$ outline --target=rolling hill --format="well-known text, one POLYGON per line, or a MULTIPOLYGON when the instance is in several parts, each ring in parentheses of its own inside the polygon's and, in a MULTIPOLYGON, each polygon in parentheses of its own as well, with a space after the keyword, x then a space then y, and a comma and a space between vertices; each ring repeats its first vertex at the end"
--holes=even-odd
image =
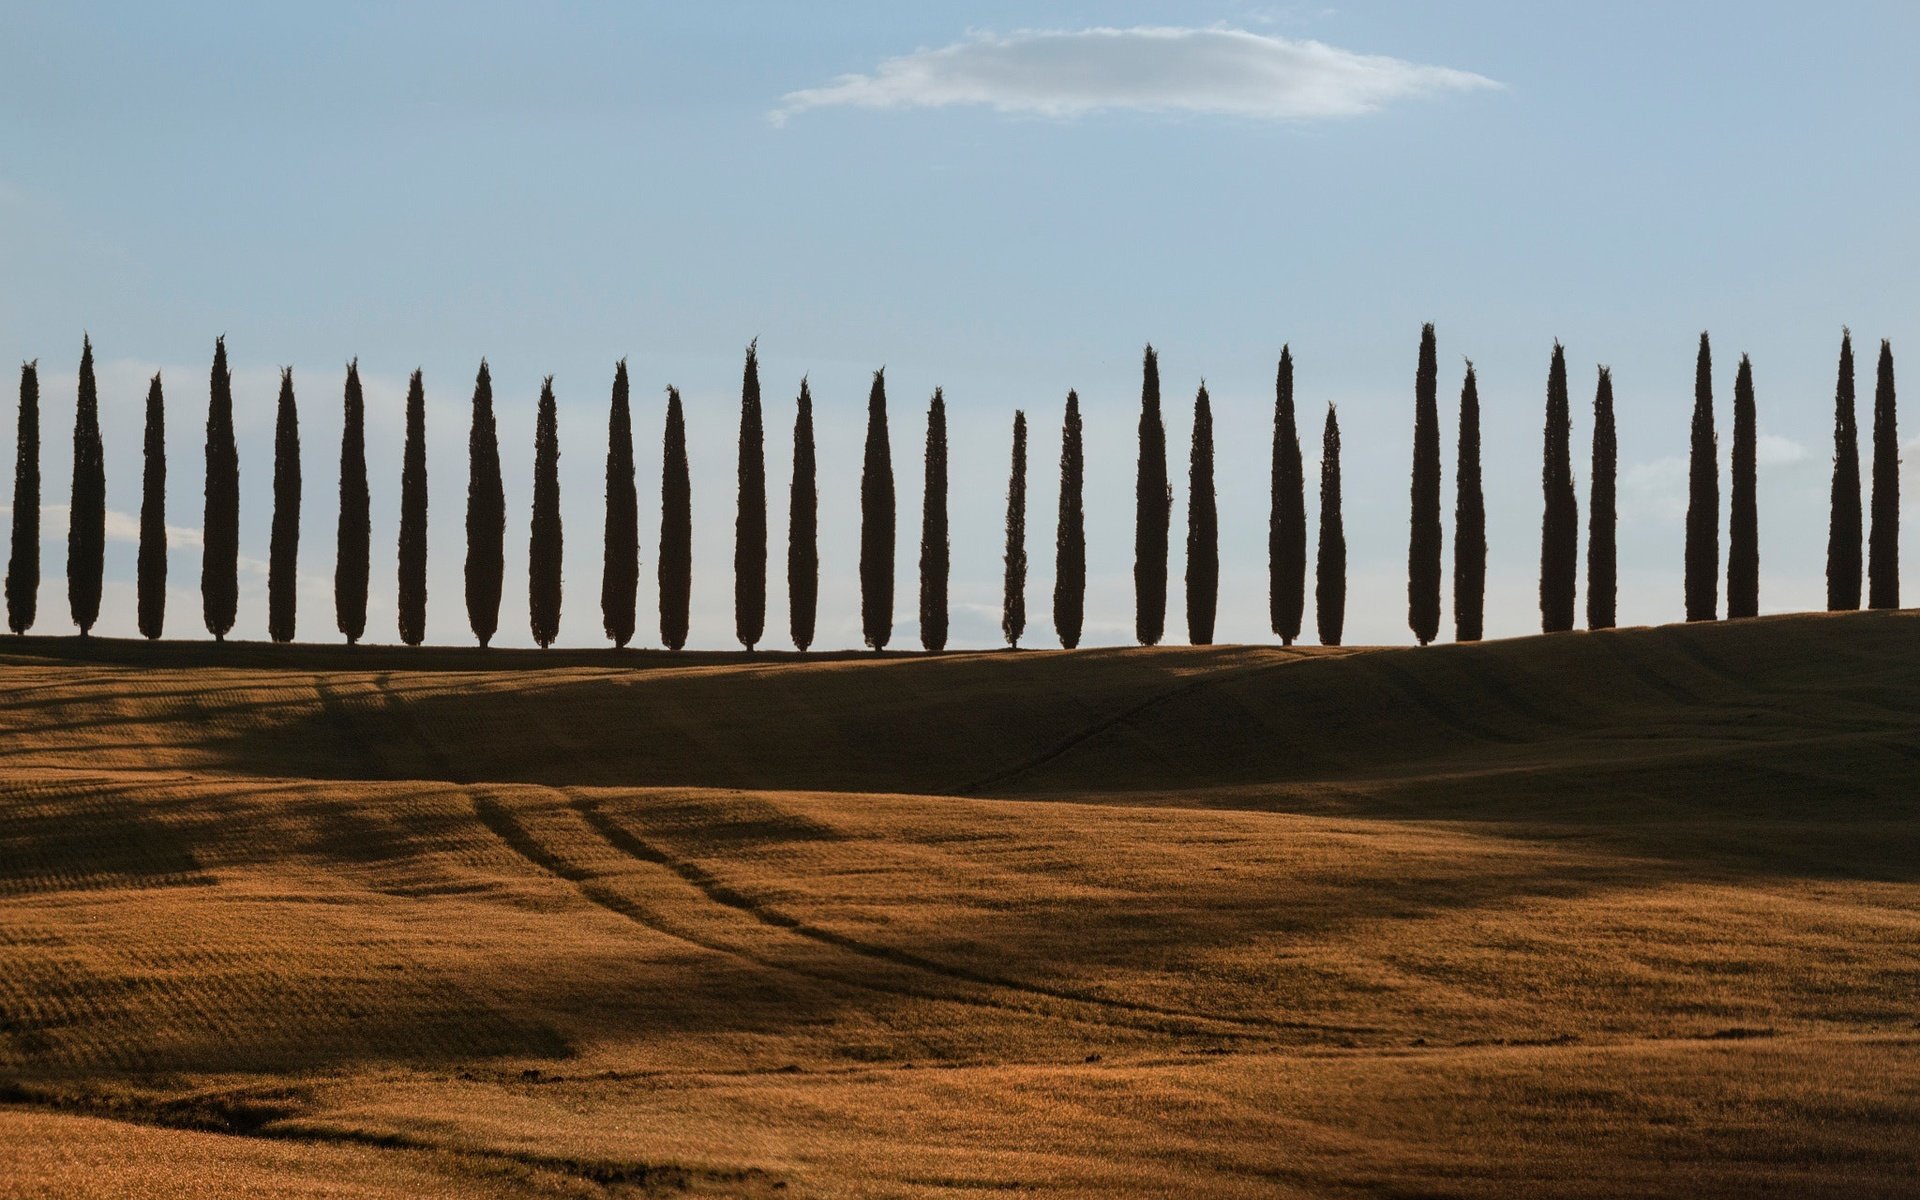
POLYGON ((21 638, 0 642, 0 1100, 0 1196, 709 1195, 1904 1196, 1920 1192, 1909 1141, 1920 1118, 1920 617, 1867 612, 1408 649, 1179 648, 896 656, 286 647, 21 638))

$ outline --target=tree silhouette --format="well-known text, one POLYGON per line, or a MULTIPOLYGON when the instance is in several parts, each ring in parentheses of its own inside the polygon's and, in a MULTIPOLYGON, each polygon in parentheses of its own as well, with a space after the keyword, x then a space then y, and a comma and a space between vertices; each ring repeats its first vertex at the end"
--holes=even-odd
POLYGON ((211 371, 209 412, 206 425, 202 585, 203 615, 208 631, 221 641, 234 625, 237 609, 239 467, 232 420, 231 378, 223 338, 216 340, 216 353, 211 371))
POLYGON ((859 572, 861 584, 863 637, 868 648, 883 651, 891 637, 894 582, 895 498, 887 420, 884 369, 875 371, 869 397, 868 420, 861 485, 862 515, 859 572))
POLYGON ((1862 579, 1862 507, 1860 469, 1855 408, 1855 370, 1850 331, 1843 329, 1835 397, 1833 466, 1830 497, 1830 521, 1827 564, 1827 604, 1829 611, 1850 611, 1860 608, 1862 579))
POLYGON ((743 376, 738 468, 738 498, 735 545, 735 596, 736 638, 751 652, 764 635, 766 599, 767 525, 763 419, 757 365, 757 339, 748 346, 743 376))
POLYGON ((302 484, 297 413, 291 367, 282 369, 276 413, 273 489, 274 502, 271 530, 268 585, 268 623, 270 639, 278 643, 290 642, 295 636, 297 605, 297 561, 302 484))
POLYGON ((1460 394, 1457 451, 1453 587, 1456 641, 1477 643, 1484 634, 1484 602, 1487 547, 1481 461, 1480 415, 1475 369, 1468 360, 1460 394))
POLYGON ((1025 592, 1027 568, 1025 521, 1026 509, 1027 428, 1024 412, 1016 409, 1014 424, 1005 530, 1003 609, 1002 630, 1010 648, 1017 649, 1026 624, 1025 592))
POLYGON ((1616 625, 1617 573, 1617 517, 1616 494, 1617 456, 1615 418, 1610 369, 1599 367, 1595 394, 1590 487, 1591 491, 1588 554, 1587 626, 1591 629, 1610 629, 1616 625))
POLYGON ((928 409, 924 467, 925 471, 920 557, 920 623, 922 647, 931 652, 944 650, 949 632, 949 598, 950 549, 948 511, 948 460, 946 419, 942 389, 936 387, 928 409))
POLYGON ((427 555, 428 503, 423 379, 421 370, 415 369, 410 378, 406 402, 398 545, 398 634, 405 645, 417 646, 424 640, 427 593, 427 555))
POLYGON ((167 560, 167 535, 165 523, 165 489, 166 473, 163 393, 161 375, 156 371, 150 382, 145 411, 142 501, 137 566, 137 624, 140 634, 149 639, 158 639, 163 631, 166 598, 167 560))
POLYGON ((1060 464, 1060 489, 1056 541, 1056 568, 1053 607, 1054 625, 1063 648, 1076 648, 1083 630, 1085 585, 1085 534, 1083 501, 1084 469, 1082 425, 1077 392, 1069 390, 1063 422, 1060 464))
POLYGON ((16 635, 25 633, 35 623, 40 572, 39 556, 41 495, 39 455, 39 418, 37 365, 37 361, 24 363, 21 368, 10 552, 6 590, 9 629, 16 635))
POLYGON ((1700 334, 1690 444, 1689 503, 1686 520, 1685 563, 1685 614, 1687 622, 1717 620, 1719 549, 1719 487, 1711 376, 1711 355, 1708 334, 1700 334))
POLYGON ((545 376, 537 407, 532 512, 529 543, 529 602, 530 630, 535 643, 543 649, 549 647, 558 634, 562 605, 563 538, 558 467, 557 407, 552 387, 552 376, 545 376))
POLYGON ((688 637, 691 582, 691 501, 685 425, 680 393, 669 385, 663 449, 661 526, 658 569, 660 630, 663 644, 672 651, 683 648, 688 637))
POLYGON ((470 626, 480 646, 486 647, 496 632, 503 589, 504 559, 505 497, 489 366, 483 357, 478 370, 473 394, 469 441, 469 475, 466 515, 465 597, 470 626))
POLYGON ((789 513, 788 587, 791 635, 796 648, 804 652, 810 647, 815 633, 818 579, 816 467, 811 397, 807 381, 803 376, 797 403, 789 513))
POLYGON ((1346 591, 1346 547, 1341 506, 1340 437, 1335 407, 1329 405, 1323 436, 1320 495, 1321 514, 1316 563, 1316 616, 1318 637, 1323 645, 1339 646, 1343 632, 1346 591))
POLYGON ((1899 504, 1899 449, 1896 426, 1896 407, 1894 365, 1889 341, 1882 340, 1879 356, 1874 404, 1871 522, 1868 541, 1868 603, 1870 608, 1899 608, 1900 600, 1898 549, 1899 504))
POLYGON ((1273 632, 1289 647, 1301 634, 1306 570, 1306 521, 1304 499, 1304 478, 1294 402, 1293 365, 1289 346, 1283 345, 1276 376, 1269 539, 1270 622, 1273 632))
POLYGON ((610 401, 607 454, 605 464, 605 505, 601 602, 604 632, 618 649, 627 646, 635 633, 639 563, 636 470, 632 438, 628 372, 624 357, 617 363, 610 401))
POLYGON ((1573 629, 1577 588, 1578 514, 1570 452, 1570 412, 1563 347, 1556 339, 1550 368, 1544 437, 1542 479, 1544 504, 1539 594, 1543 633, 1562 632, 1573 629))
POLYGON ((343 426, 340 461, 335 594, 337 628, 352 645, 363 635, 366 623, 370 542, 370 507, 364 444, 364 402, 356 359, 348 364, 343 401, 343 426))
POLYGON ((1440 623, 1443 539, 1440 504, 1441 480, 1441 457, 1437 410, 1437 355, 1434 328, 1431 322, 1423 326, 1417 367, 1411 491, 1411 519, 1408 568, 1408 616, 1410 628, 1420 645, 1427 645, 1437 637, 1440 623))
POLYGON ((1157 358, 1151 344, 1144 351, 1136 494, 1136 525, 1135 544, 1136 636, 1141 645, 1157 645, 1164 635, 1171 498, 1167 469, 1164 427, 1161 412, 1157 358))
POLYGON ((90 339, 83 338, 75 422, 67 575, 71 617, 84 638, 99 616, 104 559, 105 517, 105 477, 97 391, 90 339))
POLYGON ((1735 377, 1727 574, 1727 618, 1732 619, 1757 616, 1758 610, 1757 463, 1755 399, 1749 357, 1743 354, 1735 377))
POLYGON ((1217 507, 1214 484, 1213 427, 1209 395, 1203 382, 1196 393, 1190 454, 1189 500, 1186 554, 1186 601, 1189 642, 1195 645, 1212 644, 1217 607, 1219 568, 1217 507))

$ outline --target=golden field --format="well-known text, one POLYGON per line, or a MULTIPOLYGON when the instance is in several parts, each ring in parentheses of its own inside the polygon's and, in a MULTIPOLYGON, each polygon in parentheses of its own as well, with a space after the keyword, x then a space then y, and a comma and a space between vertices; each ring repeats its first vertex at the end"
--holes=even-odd
POLYGON ((1920 1184, 1920 615, 1873 613, 1580 634, 1418 650, 1141 649, 884 657, 432 650, 10 639, 0 652, 0 1196, 1379 1196, 1916 1196, 1920 1184))

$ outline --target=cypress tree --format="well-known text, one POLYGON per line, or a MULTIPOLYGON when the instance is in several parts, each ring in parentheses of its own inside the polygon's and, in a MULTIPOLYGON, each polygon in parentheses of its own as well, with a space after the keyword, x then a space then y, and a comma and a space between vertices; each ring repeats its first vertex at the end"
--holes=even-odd
POLYGON ((1868 542, 1868 607, 1896 609, 1900 606, 1898 547, 1899 504, 1899 449, 1896 427, 1895 375, 1890 342, 1883 339, 1879 355, 1874 403, 1871 521, 1868 542))
POLYGON ((660 630, 663 643, 670 651, 683 648, 688 637, 691 582, 691 498, 684 418, 680 393, 669 385, 663 451, 661 528, 658 566, 660 630))
POLYGON ((428 504, 424 420, 424 398, 422 372, 416 368, 410 379, 406 403, 398 546, 398 632, 405 645, 417 646, 424 640, 427 594, 427 534, 428 504))
POLYGON ((1186 601, 1189 642, 1195 645, 1212 644, 1216 616, 1219 572, 1217 507, 1214 484, 1213 425, 1209 396, 1203 382, 1196 393, 1190 459, 1186 578, 1186 601))
POLYGON ((1321 644, 1329 646, 1340 646, 1343 631, 1346 594, 1346 553, 1342 509, 1340 454, 1340 436, 1335 408, 1329 405, 1323 436, 1320 496, 1321 511, 1316 568, 1316 610, 1317 630, 1321 644))
POLYGON ((471 627, 480 646, 486 647, 496 632, 503 587, 505 503, 496 418, 492 401, 490 371, 484 357, 480 363, 473 394, 469 441, 469 476, 466 515, 465 599, 471 627))
POLYGON ((269 633, 273 642, 284 643, 293 640, 296 631, 297 563, 302 482, 297 415, 291 368, 283 368, 277 403, 273 484, 274 505, 272 517, 268 581, 269 633))
POLYGON ((335 592, 337 627, 351 645, 356 643, 365 631, 369 574, 370 538, 370 505, 364 445, 364 402, 356 359, 348 364, 343 401, 343 426, 340 461, 335 592))
POLYGON ((1830 499, 1830 522, 1827 563, 1827 602, 1829 611, 1850 611, 1860 608, 1862 576, 1862 516, 1860 471, 1855 408, 1855 371, 1850 331, 1843 329, 1835 396, 1833 465, 1830 499))
POLYGON ((756 339, 747 349, 743 375, 738 455, 738 494, 734 563, 736 638, 751 652, 764 635, 766 599, 767 524, 763 418, 758 375, 756 339))
POLYGON ((1134 574, 1136 593, 1136 636, 1141 645, 1157 645, 1164 634, 1171 497, 1166 458, 1165 433, 1161 415, 1157 356, 1149 344, 1144 353, 1136 496, 1136 534, 1134 574))
POLYGON ((234 625, 237 609, 239 467, 232 418, 231 378, 223 338, 217 340, 210 382, 210 403, 206 427, 202 586, 203 614, 207 630, 221 641, 234 625))
POLYGON ((789 513, 788 587, 791 637, 797 649, 804 651, 810 647, 815 632, 818 578, 816 465, 811 400, 807 379, 803 377, 797 403, 789 513))
POLYGON ((1460 394, 1456 473, 1456 493, 1453 585, 1456 641, 1477 643, 1484 634, 1484 602, 1487 547, 1481 461, 1480 415, 1474 366, 1468 360, 1460 394))
POLYGON ((82 637, 86 637, 99 615, 103 573, 105 524, 105 478, 97 392, 90 339, 83 338, 76 410, 67 574, 71 616, 82 637))
POLYGON ((1056 568, 1053 610, 1054 624, 1062 646, 1071 650, 1078 645, 1083 630, 1085 583, 1085 537, 1083 499, 1084 472, 1082 426, 1077 392, 1069 390, 1063 422, 1060 467, 1060 490, 1056 542, 1056 568))
POLYGON ((894 582, 895 498, 887 420, 883 369, 874 373, 869 399, 868 420, 861 485, 862 518, 859 569, 861 583, 863 637, 868 648, 883 651, 891 637, 894 582))
POLYGON ((1539 594, 1543 633, 1562 632, 1573 629, 1575 617, 1578 541, 1578 514, 1570 452, 1570 411, 1563 349, 1556 339, 1550 368, 1544 437, 1542 478, 1544 506, 1539 594))
POLYGON ((21 368, 10 552, 6 590, 9 629, 16 635, 25 633, 35 622, 40 571, 39 556, 41 496, 39 458, 39 421, 37 361, 24 363, 21 368))
POLYGON ((1408 616, 1410 628, 1420 645, 1427 645, 1438 635, 1441 603, 1441 565, 1443 546, 1440 505, 1441 479, 1440 440, 1437 411, 1437 351, 1433 324, 1423 325, 1417 368, 1411 492, 1411 519, 1408 568, 1408 616))
POLYGON ((948 472, 946 419, 942 389, 936 387, 928 409, 925 454, 925 480, 920 558, 920 625, 922 646, 933 653, 945 649, 949 624, 948 586, 950 569, 950 549, 948 519, 948 472))
POLYGON ((552 376, 544 378, 537 408, 532 512, 529 543, 529 600, 530 630, 535 643, 545 650, 557 637, 562 607, 562 566, 563 544, 558 467, 557 407, 552 388, 552 376))
POLYGON ((1025 593, 1027 567, 1025 522, 1026 506, 1026 454, 1027 428, 1023 411, 1016 410, 1014 424, 1005 530, 1006 544, 1004 559, 1003 613, 1002 630, 1010 648, 1017 650, 1026 622, 1025 593))
POLYGON ((163 631, 166 596, 167 562, 167 536, 165 522, 165 488, 166 474, 163 395, 161 376, 157 373, 151 378, 145 413, 143 481, 137 568, 137 623, 140 634, 149 639, 158 639, 163 631))
POLYGON ((1755 401, 1749 357, 1743 353, 1735 377, 1730 506, 1728 527, 1727 616, 1732 619, 1757 616, 1758 610, 1757 462, 1755 401))
POLYGON ((1289 347, 1284 345, 1277 372, 1272 459, 1272 488, 1269 528, 1270 621, 1273 632, 1289 647, 1301 633, 1306 572, 1306 519, 1304 501, 1304 478, 1293 394, 1293 364, 1289 347))
POLYGON ((1587 626, 1591 629, 1610 629, 1616 625, 1617 573, 1617 513, 1616 496, 1617 450, 1614 408, 1610 369, 1599 367, 1594 404, 1594 424, 1591 465, 1591 490, 1588 556, 1587 626))
POLYGON ((1711 356, 1708 335, 1702 332, 1696 364, 1695 398, 1690 441, 1689 501, 1686 520, 1685 565, 1685 612, 1687 622, 1717 620, 1719 549, 1719 486, 1711 378, 1711 356))
POLYGON ((627 366, 624 358, 617 363, 610 403, 605 471, 603 573, 601 600, 604 632, 617 648, 625 648, 635 634, 638 579, 638 514, 627 366))

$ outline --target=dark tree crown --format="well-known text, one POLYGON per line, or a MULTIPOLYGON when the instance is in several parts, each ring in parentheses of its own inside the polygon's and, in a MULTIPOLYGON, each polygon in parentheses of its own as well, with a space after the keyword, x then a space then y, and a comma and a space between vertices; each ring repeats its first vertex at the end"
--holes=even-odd
POLYGON ((738 452, 738 489, 734 565, 736 638, 750 652, 763 637, 765 625, 767 550, 767 514, 763 419, 758 372, 756 339, 747 349, 743 374, 738 452))
POLYGON ((1056 541, 1056 570, 1053 611, 1054 625, 1063 648, 1071 649, 1077 647, 1083 630, 1086 577, 1084 507, 1084 473, 1082 424, 1077 392, 1069 390, 1063 419, 1060 467, 1060 489, 1056 541))
POLYGON ((1540 586, 1540 605, 1543 633, 1564 632, 1574 628, 1577 581, 1578 515, 1571 461, 1571 421, 1563 346, 1556 340, 1550 367, 1544 436, 1542 477, 1543 511, 1540 586))
POLYGON ((1316 568, 1316 619, 1318 636, 1323 645, 1339 646, 1343 635, 1346 590, 1346 547, 1342 509, 1340 453, 1341 445, 1336 409, 1329 404, 1323 435, 1320 494, 1320 521, 1316 568))
POLYGON ((1735 378, 1727 572, 1727 617, 1734 620, 1758 615, 1759 561, 1757 525, 1757 440, 1755 400, 1750 359, 1743 353, 1735 378))
POLYGON ((202 583, 203 615, 208 631, 221 641, 234 625, 237 610, 239 467, 233 427, 231 381, 223 338, 218 340, 210 381, 210 401, 206 429, 202 583))
POLYGON ((628 373, 625 358, 617 362, 610 400, 605 470, 603 564, 601 599, 604 632, 616 647, 624 648, 635 634, 639 562, 636 469, 632 439, 628 373))
POLYGON ((268 622, 270 639, 278 643, 292 642, 297 628, 297 562, 302 483, 297 413, 291 368, 283 368, 276 410, 273 506, 269 561, 268 594, 268 622))
POLYGON ((464 591, 470 627, 481 647, 487 646, 497 631, 503 587, 504 563, 505 501, 496 417, 492 398, 490 370, 484 357, 475 377, 469 438, 469 473, 466 515, 466 557, 464 569, 464 591))
POLYGON ((868 648, 882 651, 890 641, 893 617, 895 520, 895 491, 891 464, 883 368, 874 373, 868 404, 868 419, 861 485, 861 535, 859 569, 861 585, 863 637, 868 648))
POLYGON ((1711 375, 1711 355, 1708 334, 1701 333, 1696 366, 1695 397, 1690 437, 1689 502, 1686 519, 1684 596, 1687 622, 1717 620, 1719 553, 1719 479, 1711 375))
POLYGON ((1213 422, 1209 395, 1203 382, 1195 397, 1190 457, 1186 579, 1186 601, 1189 642, 1194 645, 1210 645, 1213 640, 1217 608, 1219 571, 1217 506, 1214 482, 1213 422))
POLYGON ((98 407, 98 397, 90 338, 83 338, 75 420, 67 572, 71 617, 84 638, 98 619, 103 579, 105 529, 105 470, 98 407))
POLYGON ((814 638, 817 610, 818 567, 817 532, 817 483, 811 397, 807 380, 803 377, 797 404, 794 433, 793 466, 790 490, 788 578, 791 635, 797 650, 806 651, 814 638))
POLYGON ((944 650, 949 634, 949 601, 950 547, 948 505, 948 461, 946 416, 942 389, 936 387, 928 408, 924 467, 925 471, 920 557, 920 625, 922 646, 929 651, 944 650))
POLYGON ((164 629, 168 551, 165 518, 165 497, 166 475, 164 401, 161 376, 157 373, 151 378, 145 409, 142 501, 137 566, 137 624, 140 634, 149 639, 159 639, 164 629))
POLYGON ((1456 641, 1478 642, 1484 634, 1484 605, 1487 545, 1481 457, 1480 411, 1474 365, 1468 360, 1461 389, 1457 449, 1453 590, 1456 641))
POLYGON ((1272 485, 1269 522, 1269 580, 1271 628, 1289 646, 1301 635, 1306 573, 1306 518, 1304 492, 1305 485, 1294 398, 1293 365, 1289 346, 1283 346, 1276 375, 1274 426, 1272 453, 1272 485))
POLYGON ((1419 644, 1426 645, 1438 636, 1441 611, 1441 590, 1443 541, 1440 498, 1442 470, 1437 405, 1438 366, 1434 325, 1423 326, 1417 367, 1411 491, 1411 514, 1408 569, 1408 624, 1419 644))
POLYGON ((1161 407, 1157 358, 1151 344, 1144 350, 1136 496, 1136 518, 1134 575, 1136 598, 1136 639, 1143 645, 1157 645, 1164 636, 1171 499, 1161 407))
POLYGON ((1002 631, 1010 648, 1018 649, 1026 621, 1025 594, 1027 559, 1025 543, 1027 429, 1024 411, 1015 411, 1005 527, 1006 543, 1003 559, 1004 571, 1002 631))
POLYGON ((16 635, 25 633, 35 623, 40 572, 39 553, 41 496, 39 450, 39 395, 36 361, 21 365, 10 553, 6 587, 9 629, 16 635))
POLYGON ((1614 407, 1610 369, 1599 367, 1594 404, 1594 426, 1591 463, 1587 614, 1589 629, 1609 629, 1616 625, 1617 573, 1617 516, 1616 497, 1617 451, 1614 407))
POLYGON ((366 623, 370 550, 370 505, 364 441, 364 399, 355 359, 348 364, 343 399, 343 424, 340 461, 335 593, 337 627, 351 645, 363 635, 366 623))
POLYGON ((1856 611, 1861 605, 1863 524, 1860 467, 1855 405, 1855 368, 1850 332, 1843 329, 1835 396, 1833 465, 1830 494, 1830 520, 1827 566, 1827 602, 1829 611, 1856 611))
POLYGON ((658 568, 660 629, 663 644, 672 651, 684 648, 689 630, 691 578, 691 496, 685 425, 681 397, 676 387, 669 387, 663 442, 662 501, 658 568))
POLYGON ((1871 522, 1868 538, 1868 605, 1872 608, 1894 609, 1900 606, 1899 555, 1899 456, 1894 367, 1890 342, 1883 340, 1880 347, 1874 402, 1871 522))
POLYGON ((423 376, 417 368, 410 377, 406 401, 398 546, 398 633, 404 645, 417 646, 424 640, 427 597, 427 555, 428 505, 423 376))
POLYGON ((538 646, 545 649, 557 638, 562 608, 563 533, 560 508, 559 451, 557 427, 557 406, 552 387, 552 376, 546 376, 543 382, 537 408, 532 512, 529 542, 529 614, 531 635, 538 646))

